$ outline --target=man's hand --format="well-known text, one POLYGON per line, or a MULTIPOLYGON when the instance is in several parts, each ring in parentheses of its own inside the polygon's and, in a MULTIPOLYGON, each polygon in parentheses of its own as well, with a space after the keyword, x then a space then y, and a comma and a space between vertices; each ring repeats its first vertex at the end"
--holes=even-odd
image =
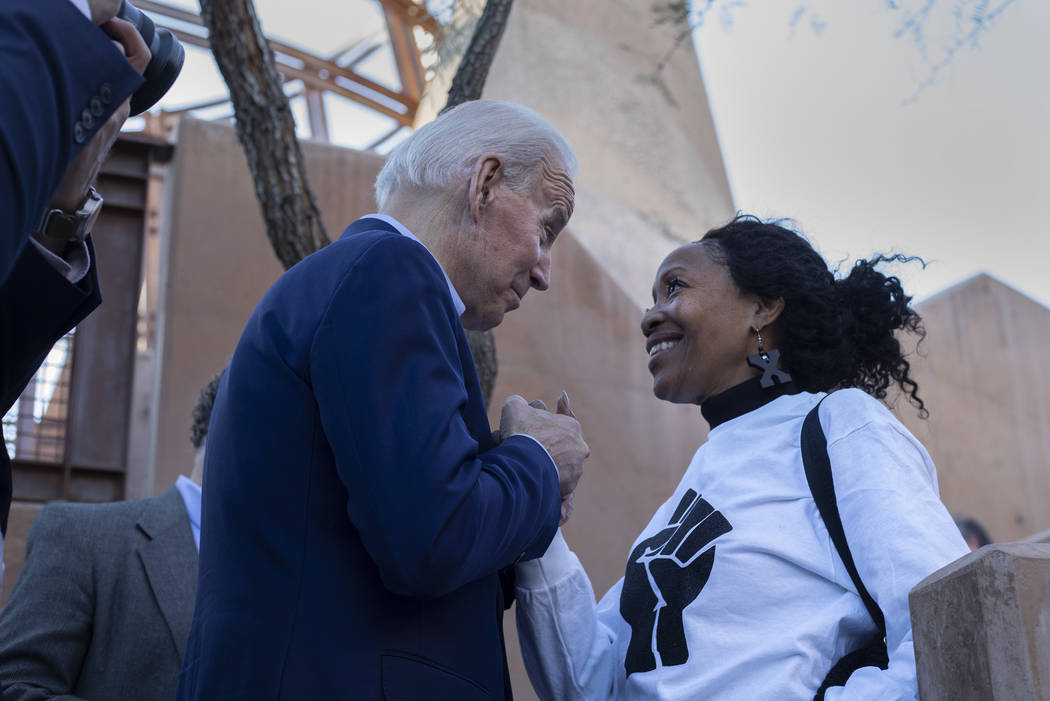
POLYGON ((136 71, 143 74, 151 58, 151 52, 139 32, 132 23, 120 18, 112 18, 102 24, 102 28, 113 40, 118 50, 122 51, 129 62, 136 71))
MULTIPOLYGON (((562 513, 563 519, 567 517, 565 500, 572 494, 583 473, 583 463, 589 455, 589 448, 583 439, 580 425, 572 413, 567 396, 563 394, 558 403, 558 413, 553 414, 548 411, 543 403, 537 400, 530 405, 520 396, 514 394, 506 400, 501 413, 500 434, 505 438, 516 433, 526 434, 538 440, 547 450, 553 459, 559 472, 559 482, 563 503, 562 513)), ((571 514, 571 499, 567 511, 571 514)))
POLYGON ((574 492, 573 492, 562 498, 561 507, 561 514, 559 522, 560 527, 570 520, 574 509, 574 492))

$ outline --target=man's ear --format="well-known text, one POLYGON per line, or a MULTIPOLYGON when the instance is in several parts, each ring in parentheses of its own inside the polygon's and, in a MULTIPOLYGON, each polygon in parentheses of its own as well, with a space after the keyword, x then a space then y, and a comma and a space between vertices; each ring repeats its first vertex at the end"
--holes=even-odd
POLYGON ((492 200, 496 188, 502 179, 504 171, 502 160, 497 156, 491 154, 480 157, 476 162, 469 186, 469 199, 472 218, 476 224, 480 221, 482 211, 492 200))
POLYGON ((772 298, 756 298, 752 326, 752 328, 763 329, 773 324, 779 317, 783 311, 784 307, 784 300, 781 296, 772 298))

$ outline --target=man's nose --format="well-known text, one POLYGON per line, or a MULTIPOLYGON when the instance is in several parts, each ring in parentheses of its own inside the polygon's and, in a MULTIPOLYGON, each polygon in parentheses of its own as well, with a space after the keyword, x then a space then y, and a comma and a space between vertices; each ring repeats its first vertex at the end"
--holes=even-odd
POLYGON ((530 276, 531 286, 536 289, 542 291, 547 290, 549 286, 551 270, 551 256, 549 250, 541 250, 540 258, 530 271, 530 276))

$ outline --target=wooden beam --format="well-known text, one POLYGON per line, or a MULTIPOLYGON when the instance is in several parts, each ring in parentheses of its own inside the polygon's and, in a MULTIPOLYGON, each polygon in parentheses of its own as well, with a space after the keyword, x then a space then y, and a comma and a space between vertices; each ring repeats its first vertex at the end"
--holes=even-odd
POLYGON ((318 140, 329 141, 329 136, 326 113, 323 98, 323 92, 317 89, 307 89, 305 93, 309 121, 311 133, 311 137, 318 140))
MULTIPOLYGON (((332 92, 394 119, 403 124, 412 125, 419 100, 414 100, 402 93, 397 93, 372 81, 365 79, 354 72, 296 50, 283 46, 276 42, 270 42, 274 50, 277 69, 288 79, 300 79, 311 87, 332 92), (389 98, 403 106, 405 111, 401 112, 342 85, 335 80, 339 76, 350 82, 389 98), (303 65, 302 69, 289 61, 284 56, 299 60, 303 65)), ((210 45, 207 39, 186 32, 176 28, 168 28, 175 36, 185 43, 210 50, 210 45)))
MULTIPOLYGON (((349 66, 341 66, 334 62, 273 39, 267 40, 274 54, 277 69, 287 80, 300 78, 309 89, 332 92, 391 118, 404 125, 412 125, 422 92, 424 76, 411 28, 417 24, 432 33, 441 28, 424 7, 410 0, 379 0, 387 17, 388 28, 402 85, 402 91, 394 90, 364 76, 349 66)), ((157 24, 167 29, 185 44, 211 50, 202 19, 197 13, 150 0, 136 0, 136 6, 152 14, 157 24), (165 18, 202 28, 202 34, 197 34, 173 23, 165 23, 165 18)), ((212 106, 222 103, 210 100, 203 106, 212 106)))
POLYGON ((423 70, 419 50, 414 38, 412 25, 404 21, 402 16, 387 9, 384 13, 397 68, 403 92, 418 101, 422 96, 424 84, 423 70))
POLYGON ((407 23, 420 26, 431 35, 437 36, 441 30, 441 26, 433 16, 427 10, 425 6, 411 0, 377 0, 385 9, 400 15, 407 23))

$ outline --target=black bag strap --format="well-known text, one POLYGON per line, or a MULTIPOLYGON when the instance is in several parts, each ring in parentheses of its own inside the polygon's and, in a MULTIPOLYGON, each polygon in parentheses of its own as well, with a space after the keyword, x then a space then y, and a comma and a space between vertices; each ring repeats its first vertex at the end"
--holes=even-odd
POLYGON ((820 423, 818 411, 823 399, 805 417, 801 434, 801 450, 803 462, 809 488, 834 545, 882 638, 886 635, 885 620, 881 610, 864 585, 857 570, 844 533, 837 504, 830 461, 828 456, 826 438, 820 423))

